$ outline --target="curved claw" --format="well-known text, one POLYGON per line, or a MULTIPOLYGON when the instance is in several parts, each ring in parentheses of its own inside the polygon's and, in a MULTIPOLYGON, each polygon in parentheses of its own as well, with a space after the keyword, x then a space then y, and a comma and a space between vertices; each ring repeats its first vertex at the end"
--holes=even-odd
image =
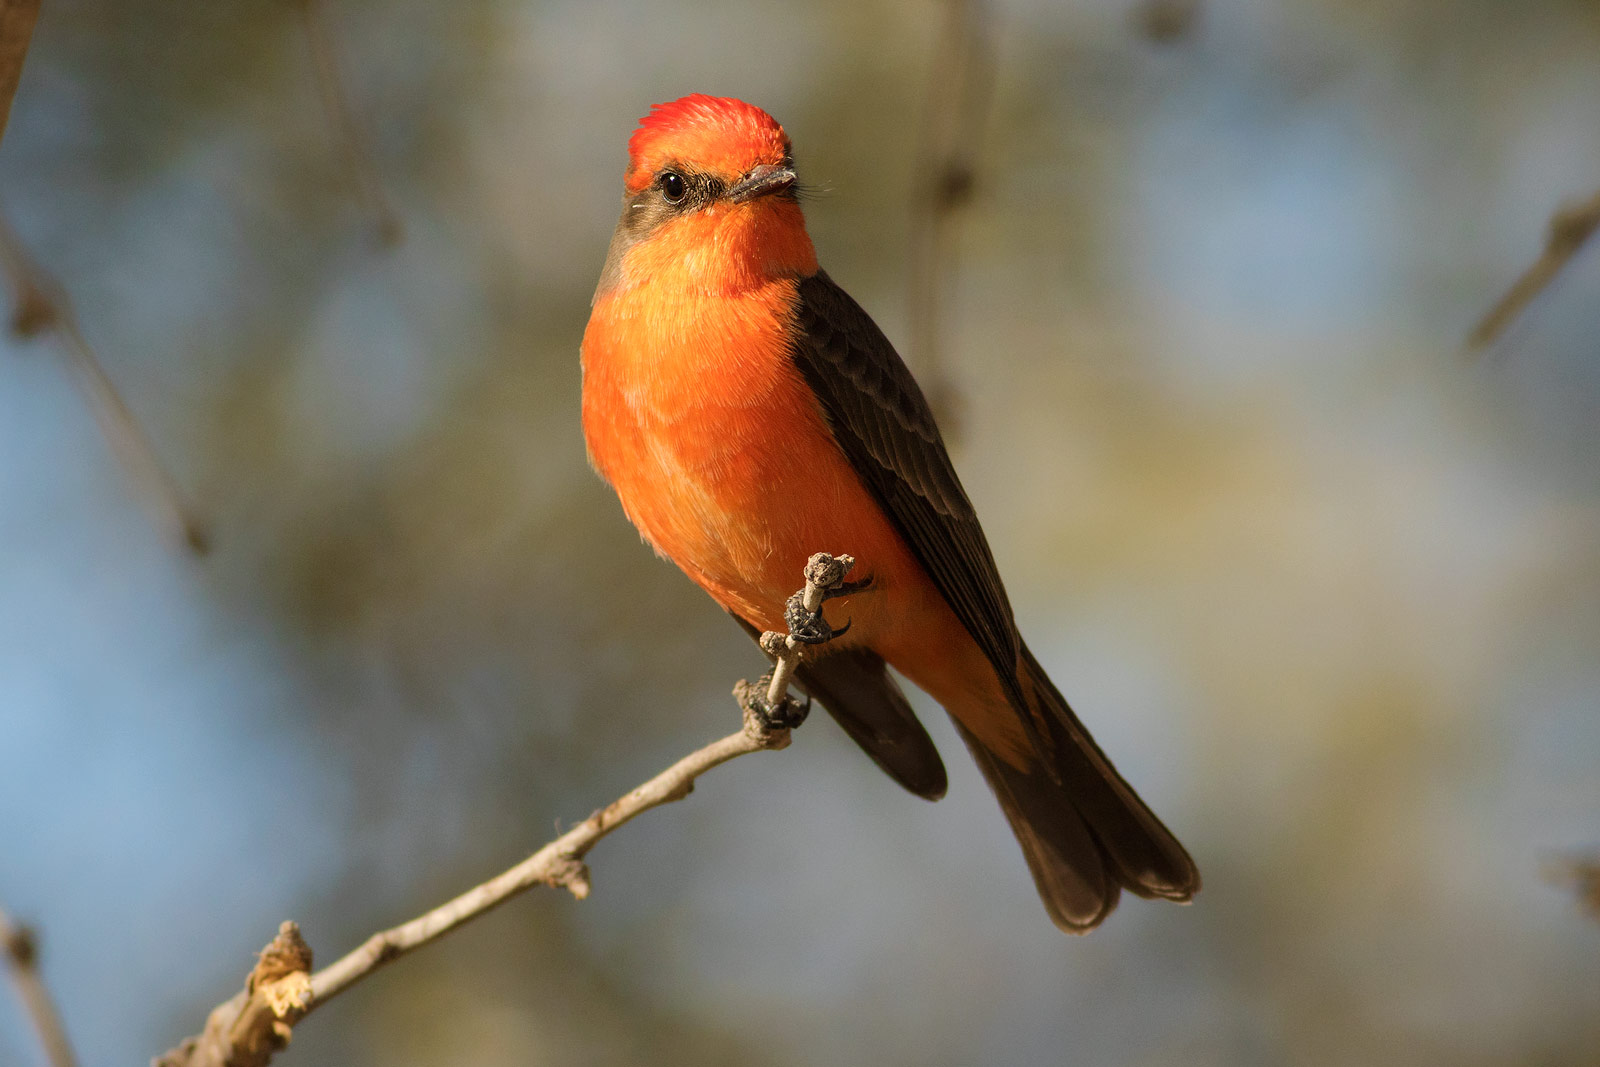
POLYGON ((806 611, 801 594, 796 594, 787 601, 785 609, 785 622, 791 637, 803 644, 813 645, 825 643, 833 638, 833 632, 824 619, 820 611, 814 613, 806 611))
POLYGON ((823 600, 825 601, 851 595, 869 589, 873 584, 874 579, 871 575, 863 579, 852 582, 842 582, 823 593, 823 600))
POLYGON ((791 627, 791 636, 801 644, 813 646, 824 644, 832 640, 840 631, 834 631, 823 622, 819 625, 802 628, 791 627))

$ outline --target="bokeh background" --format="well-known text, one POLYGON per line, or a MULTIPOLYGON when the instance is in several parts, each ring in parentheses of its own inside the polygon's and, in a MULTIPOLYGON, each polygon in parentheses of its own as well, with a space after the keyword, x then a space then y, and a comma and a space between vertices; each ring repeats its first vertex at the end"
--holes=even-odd
MULTIPOLYGON (((952 769, 950 796, 934 806, 901 793, 821 718, 787 752, 742 759, 600 845, 591 900, 537 891, 364 984, 302 1025, 284 1064, 1594 1064, 1600 1061, 1600 925, 1544 873, 1551 859, 1600 842, 1600 248, 1578 258, 1493 350, 1464 358, 1462 337, 1539 248, 1550 212, 1600 185, 1600 4, 1569 0, 1207 0, 1175 39, 1152 40, 1132 0, 1002 0, 993 7, 997 78, 946 315, 946 372, 963 416, 955 453, 1031 642, 1110 753, 1200 859, 1207 888, 1192 908, 1129 902, 1093 937, 1068 940, 1048 924, 1000 814, 939 711, 918 698, 952 769)), ((897 340, 906 337, 907 202, 941 8, 929 0, 813 3, 328 0, 324 12, 405 241, 385 249, 319 103, 301 17, 291 2, 47 0, 0 157, 0 196, 20 238, 69 291, 83 330, 215 537, 203 560, 177 550, 143 512, 48 339, 0 344, 0 902, 42 930, 43 966, 86 1064, 139 1063, 197 1029, 284 917, 297 918, 323 961, 516 860, 551 834, 737 722, 728 688, 762 668, 752 645, 700 592, 643 547, 583 458, 577 347, 617 206, 626 135, 648 104, 695 90, 743 96, 773 111, 793 135, 821 260, 897 340)), ((0 1063, 34 1063, 37 1051, 12 998, 0 995, 0 1063)))

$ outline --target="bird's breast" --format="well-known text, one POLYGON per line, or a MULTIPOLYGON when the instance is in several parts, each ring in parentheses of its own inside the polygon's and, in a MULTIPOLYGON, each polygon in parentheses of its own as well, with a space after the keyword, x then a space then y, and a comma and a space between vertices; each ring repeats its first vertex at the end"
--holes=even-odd
POLYGON ((645 285, 609 295, 596 304, 583 344, 583 420, 591 462, 616 491, 629 517, 658 552, 672 559, 718 601, 760 627, 779 628, 784 599, 800 585, 804 562, 813 551, 851 552, 886 579, 903 559, 905 550, 832 437, 817 403, 790 355, 796 283, 781 279, 736 297, 657 290, 645 285))

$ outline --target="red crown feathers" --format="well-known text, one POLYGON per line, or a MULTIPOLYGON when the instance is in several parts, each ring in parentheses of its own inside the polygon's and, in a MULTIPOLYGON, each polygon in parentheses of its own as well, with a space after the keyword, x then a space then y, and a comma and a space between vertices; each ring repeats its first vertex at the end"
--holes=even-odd
POLYGON ((789 153, 790 142, 782 127, 762 109, 736 99, 694 94, 666 103, 653 105, 629 140, 629 166, 625 176, 625 188, 632 194, 648 185, 656 171, 667 162, 676 162, 736 179, 758 164, 782 165, 789 153))

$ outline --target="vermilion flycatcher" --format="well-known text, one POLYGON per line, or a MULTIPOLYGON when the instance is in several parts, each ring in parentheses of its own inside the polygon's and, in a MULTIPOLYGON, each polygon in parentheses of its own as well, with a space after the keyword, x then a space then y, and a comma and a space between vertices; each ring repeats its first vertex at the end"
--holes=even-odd
POLYGON ((885 771, 913 793, 935 800, 947 789, 942 760, 885 665, 892 665, 948 711, 1011 821, 1049 915, 1065 931, 1087 932, 1113 909, 1123 886, 1139 896, 1187 902, 1200 886, 1198 870, 1184 849, 1111 766, 1023 642, 989 548, 917 383, 870 317, 820 269, 797 200, 789 139, 767 112, 738 100, 694 95, 654 107, 630 139, 622 216, 611 243, 582 345, 583 420, 589 456, 645 539, 752 631, 785 630, 784 606, 812 552, 849 551, 870 584, 838 601, 850 628, 801 665, 796 678, 885 771))

